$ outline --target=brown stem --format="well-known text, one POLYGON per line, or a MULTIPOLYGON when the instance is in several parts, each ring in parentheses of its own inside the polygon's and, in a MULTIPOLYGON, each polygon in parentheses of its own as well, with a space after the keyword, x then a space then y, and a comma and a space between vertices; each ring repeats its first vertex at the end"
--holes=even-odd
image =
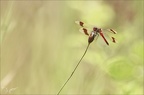
POLYGON ((62 90, 71 78, 79 65, 86 53, 90 44, 91 43, 88 43, 87 47, 83 55, 77 64, 70 76, 66 81, 57 94, 58 95, 59 95, 62 90))

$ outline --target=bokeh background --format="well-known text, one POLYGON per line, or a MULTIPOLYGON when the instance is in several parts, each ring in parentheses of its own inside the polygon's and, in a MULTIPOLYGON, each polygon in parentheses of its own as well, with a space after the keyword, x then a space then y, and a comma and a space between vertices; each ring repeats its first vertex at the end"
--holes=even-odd
POLYGON ((56 94, 70 75, 84 52, 88 43, 87 41, 88 37, 78 31, 80 27, 74 23, 76 20, 80 20, 90 25, 94 25, 103 28, 111 28, 119 32, 115 35, 114 35, 118 42, 119 43, 114 44, 108 40, 111 46, 107 46, 101 37, 100 37, 95 41, 91 44, 86 55, 73 76, 61 93, 66 95, 70 94, 81 95, 128 95, 142 95, 143 93, 144 73, 143 68, 144 62, 143 57, 144 49, 143 42, 144 28, 143 30, 144 22, 144 0, 119 0, 76 1, 70 0, 57 1, 59 0, 50 1, 42 0, 44 1, 22 0, 23 1, 15 0, 0 0, 0 18, 1 26, 0 24, 1 39, 0 44, 1 52, 1 66, 0 71, 1 94, 27 95, 29 94, 33 95, 38 94, 40 95, 45 94, 49 95, 56 94))

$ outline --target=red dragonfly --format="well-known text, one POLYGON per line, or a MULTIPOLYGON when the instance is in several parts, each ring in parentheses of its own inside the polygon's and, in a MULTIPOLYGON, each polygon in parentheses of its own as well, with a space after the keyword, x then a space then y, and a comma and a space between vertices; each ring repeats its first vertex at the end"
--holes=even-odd
MULTIPOLYGON (((93 27, 90 34, 89 34, 88 30, 85 26, 85 24, 81 21, 75 21, 75 23, 76 23, 81 26, 80 32, 81 31, 82 32, 89 37, 88 40, 88 44, 86 49, 84 53, 79 61, 71 74, 64 84, 61 88, 57 94, 57 95, 61 94, 60 93, 67 83, 71 78, 79 65, 86 53, 91 42, 92 43, 94 41, 95 37, 98 37, 100 35, 108 46, 109 44, 105 37, 101 28, 93 27)), ((112 29, 108 29, 108 31, 114 34, 117 34, 115 33, 117 32, 112 29)), ((114 37, 111 37, 113 43, 116 43, 116 41, 114 37)))
MULTIPOLYGON (((80 27, 80 32, 82 32, 86 35, 89 36, 88 41, 89 45, 92 41, 93 43, 93 39, 94 41, 95 37, 98 37, 100 35, 108 46, 109 44, 105 37, 101 28, 93 27, 93 30, 92 28, 90 35, 88 29, 86 28, 84 22, 80 21, 76 21, 74 22, 82 27, 81 29, 80 27)), ((112 29, 107 29, 108 31, 114 34, 118 33, 112 29)), ((112 42, 115 43, 116 43, 116 41, 114 37, 111 37, 112 42)))

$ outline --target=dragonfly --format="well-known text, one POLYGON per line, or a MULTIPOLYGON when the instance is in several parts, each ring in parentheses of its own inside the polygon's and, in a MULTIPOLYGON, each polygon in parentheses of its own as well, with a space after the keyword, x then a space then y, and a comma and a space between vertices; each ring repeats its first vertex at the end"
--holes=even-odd
MULTIPOLYGON (((88 49, 90 44, 94 41, 94 39, 99 37, 99 35, 100 35, 106 44, 107 45, 109 45, 109 43, 106 38, 105 39, 104 33, 102 29, 103 28, 94 27, 96 26, 92 27, 91 31, 90 32, 88 28, 86 28, 86 24, 84 22, 80 21, 75 21, 75 23, 79 25, 81 28, 78 30, 83 33, 87 36, 88 36, 88 44, 86 49, 80 60, 78 62, 74 69, 69 77, 63 85, 57 94, 58 95, 59 95, 62 90, 71 78, 75 72, 77 68, 81 62, 86 53, 88 49)), ((111 29, 107 29, 107 31, 113 33, 113 34, 117 34, 117 32, 115 30, 111 29)), ((111 36, 113 37, 110 37, 111 41, 114 43, 116 43, 116 41, 115 37, 111 36)))
MULTIPOLYGON (((75 23, 79 25, 80 26, 81 26, 80 30, 78 30, 88 36, 88 44, 92 43, 94 40, 96 38, 100 35, 108 46, 109 44, 106 38, 105 37, 102 29, 94 26, 91 31, 91 32, 85 27, 85 23, 81 21, 75 21, 75 23)), ((107 29, 108 31, 114 34, 118 34, 117 33, 115 30, 111 29, 107 29)), ((116 41, 114 37, 111 37, 112 42, 115 43, 116 43, 116 41)))

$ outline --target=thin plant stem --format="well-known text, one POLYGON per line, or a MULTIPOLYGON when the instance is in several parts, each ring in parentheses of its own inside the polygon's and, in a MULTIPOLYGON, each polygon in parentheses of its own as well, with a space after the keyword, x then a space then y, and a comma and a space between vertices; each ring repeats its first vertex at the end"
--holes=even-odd
POLYGON ((71 74, 64 84, 61 88, 57 94, 58 95, 59 95, 62 90, 71 78, 79 65, 86 53, 90 44, 89 42, 87 46, 87 47, 83 55, 79 61, 71 74))

